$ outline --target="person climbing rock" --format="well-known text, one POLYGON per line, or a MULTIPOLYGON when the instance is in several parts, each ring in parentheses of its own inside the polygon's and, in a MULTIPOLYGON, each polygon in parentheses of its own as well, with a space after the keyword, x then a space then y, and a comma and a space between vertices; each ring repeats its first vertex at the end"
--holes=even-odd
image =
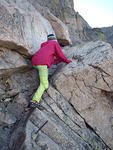
POLYGON ((61 62, 64 62, 68 64, 69 63, 73 61, 69 60, 68 60, 62 51, 60 46, 56 39, 55 35, 53 34, 49 34, 47 37, 47 41, 41 44, 41 46, 39 50, 33 55, 32 60, 32 65, 36 70, 37 68, 39 72, 40 84, 37 90, 32 99, 32 101, 30 101, 30 107, 39 107, 37 108, 41 107, 40 102, 40 100, 45 90, 47 90, 49 85, 48 80, 48 68, 50 68, 53 64, 57 64, 61 62))

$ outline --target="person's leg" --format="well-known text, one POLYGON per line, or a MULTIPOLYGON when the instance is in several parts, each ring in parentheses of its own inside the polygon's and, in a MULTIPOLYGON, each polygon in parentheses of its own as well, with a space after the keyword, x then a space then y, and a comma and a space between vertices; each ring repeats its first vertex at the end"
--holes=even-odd
POLYGON ((42 96, 44 92, 48 87, 48 69, 46 65, 42 66, 37 66, 34 68, 38 68, 39 72, 40 84, 36 92, 33 97, 32 101, 37 102, 39 103, 42 96))

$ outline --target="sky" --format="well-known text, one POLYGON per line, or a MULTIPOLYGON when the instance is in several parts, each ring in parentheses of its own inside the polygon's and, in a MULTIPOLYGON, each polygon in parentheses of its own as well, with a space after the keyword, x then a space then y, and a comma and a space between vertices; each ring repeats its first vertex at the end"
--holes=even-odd
POLYGON ((88 23, 91 27, 105 27, 112 26, 113 24, 113 0, 74 0, 74 5, 75 11, 79 12, 79 13, 88 23))

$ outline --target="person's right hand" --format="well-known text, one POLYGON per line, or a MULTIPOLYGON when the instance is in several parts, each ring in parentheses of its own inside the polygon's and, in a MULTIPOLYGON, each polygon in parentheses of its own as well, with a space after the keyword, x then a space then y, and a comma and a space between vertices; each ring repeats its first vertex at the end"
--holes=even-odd
POLYGON ((67 64, 73 61, 71 60, 67 60, 67 64))

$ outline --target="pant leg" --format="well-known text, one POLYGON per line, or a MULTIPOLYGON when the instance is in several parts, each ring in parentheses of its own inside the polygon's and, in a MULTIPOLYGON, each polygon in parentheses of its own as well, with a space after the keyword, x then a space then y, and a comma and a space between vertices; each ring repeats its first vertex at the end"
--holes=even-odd
POLYGON ((48 69, 46 65, 42 65, 40 66, 41 65, 34 67, 37 68, 39 71, 40 84, 36 92, 33 97, 33 101, 35 101, 39 102, 44 92, 48 87, 48 69))

